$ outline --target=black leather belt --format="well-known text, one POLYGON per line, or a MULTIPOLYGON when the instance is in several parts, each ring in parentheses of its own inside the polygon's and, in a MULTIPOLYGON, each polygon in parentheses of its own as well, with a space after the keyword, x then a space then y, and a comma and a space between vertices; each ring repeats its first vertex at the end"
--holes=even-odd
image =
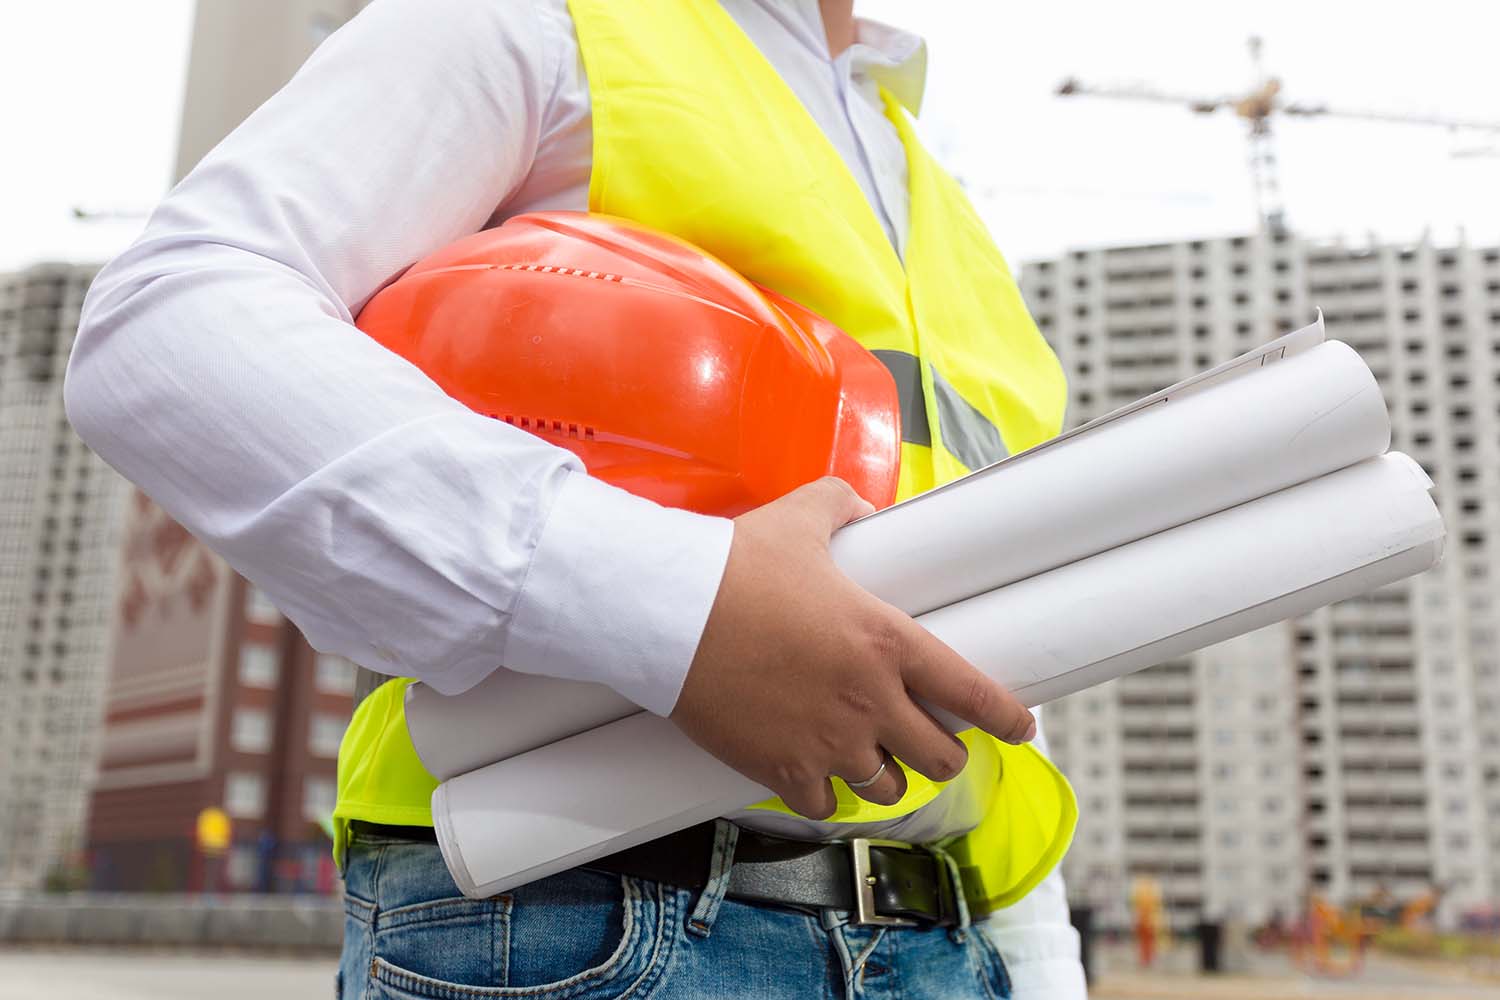
MULTIPOLYGON (((816 909, 831 908, 849 912, 854 923, 903 926, 953 926, 959 923, 955 889, 948 867, 927 850, 905 844, 862 837, 831 844, 780 838, 740 829, 725 897, 758 904, 816 909)), ((703 889, 711 869, 715 836, 714 823, 705 823, 589 863, 585 867, 689 889, 703 889)), ((354 831, 413 840, 435 841, 434 831, 427 827, 396 827, 354 821, 354 831)), ((960 873, 966 883, 976 874, 966 869, 960 873)))

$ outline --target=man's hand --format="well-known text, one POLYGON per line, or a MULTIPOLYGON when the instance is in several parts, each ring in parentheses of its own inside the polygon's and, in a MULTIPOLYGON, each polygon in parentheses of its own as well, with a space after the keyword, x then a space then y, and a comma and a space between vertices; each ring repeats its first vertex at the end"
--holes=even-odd
MULTIPOLYGON (((1010 743, 1024 742, 1036 734, 1032 714, 1011 695, 904 614, 861 589, 834 565, 827 548, 833 531, 874 509, 841 480, 826 477, 737 518, 725 573, 672 719, 690 738, 736 770, 775 791, 794 810, 816 820, 832 815, 836 802, 829 775, 857 783, 875 774, 889 752, 921 774, 938 781, 955 778, 966 762, 966 748, 912 699, 919 697, 1010 743)), ((876 782, 856 792, 871 803, 895 804, 905 792, 904 775, 892 762, 876 782)))

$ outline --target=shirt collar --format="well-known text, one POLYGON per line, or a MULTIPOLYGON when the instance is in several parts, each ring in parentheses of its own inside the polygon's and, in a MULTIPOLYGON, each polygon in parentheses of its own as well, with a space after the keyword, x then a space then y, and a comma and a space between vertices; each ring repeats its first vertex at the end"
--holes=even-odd
POLYGON ((925 41, 919 36, 870 19, 857 18, 855 24, 855 42, 846 53, 852 74, 866 74, 878 84, 889 90, 893 97, 914 115, 918 114, 924 93, 927 65, 927 50, 925 41))
MULTIPOLYGON (((914 115, 918 114, 924 93, 927 64, 926 43, 921 37, 872 19, 855 17, 855 42, 834 61, 847 66, 851 76, 863 75, 889 90, 895 99, 914 115)), ((818 0, 805 0, 791 4, 769 0, 759 0, 761 7, 784 24, 792 34, 821 56, 827 59, 827 44, 818 0)))

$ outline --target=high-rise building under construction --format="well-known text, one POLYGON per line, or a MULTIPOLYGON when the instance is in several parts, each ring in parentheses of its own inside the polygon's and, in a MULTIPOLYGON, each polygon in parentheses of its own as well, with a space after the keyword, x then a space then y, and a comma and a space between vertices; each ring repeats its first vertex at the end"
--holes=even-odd
POLYGON ((0 693, 0 889, 36 889, 82 846, 82 828, 99 723, 119 540, 120 513, 127 485, 85 446, 67 423, 63 403, 63 373, 75 333, 80 303, 96 268, 44 263, 0 278, 0 693))
POLYGON ((1422 245, 1351 248, 1265 233, 1253 236, 1077 251, 1025 266, 1022 283, 1028 302, 1070 377, 1070 427, 1302 325, 1323 309, 1330 337, 1350 343, 1367 360, 1383 388, 1394 426, 1392 447, 1414 456, 1432 476, 1449 535, 1443 563, 1425 575, 1071 697, 1046 710, 1051 748, 1079 791, 1081 823, 1066 869, 1074 897, 1102 906, 1104 920, 1120 922, 1130 879, 1141 874, 1159 879, 1176 920, 1185 924, 1203 915, 1256 921, 1298 913, 1309 890, 1346 904, 1384 894, 1406 901, 1436 891, 1443 920, 1500 896, 1500 605, 1500 249, 1422 245))

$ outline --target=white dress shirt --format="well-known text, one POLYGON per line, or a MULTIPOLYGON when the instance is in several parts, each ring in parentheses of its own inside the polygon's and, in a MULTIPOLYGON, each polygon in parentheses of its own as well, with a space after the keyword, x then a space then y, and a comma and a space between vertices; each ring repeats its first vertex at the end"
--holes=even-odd
MULTIPOLYGON (((675 703, 722 575, 732 534, 729 520, 664 508, 592 479, 572 454, 458 404, 415 368, 351 326, 360 306, 413 261, 463 236, 528 210, 585 209, 592 156, 589 91, 565 0, 378 0, 323 44, 289 84, 213 150, 161 203, 137 242, 103 270, 89 291, 64 390, 68 416, 90 446, 271 597, 314 645, 380 672, 419 678, 443 693, 461 693, 500 664, 526 672, 605 682, 648 710, 667 715, 675 703)), ((925 73, 925 48, 915 36, 860 21, 858 43, 831 60, 816 0, 723 0, 723 6, 791 86, 842 155, 899 251, 905 240, 909 208, 904 151, 875 94, 879 82, 915 109, 925 73)), ((1027 961, 1046 989, 1020 993, 1027 967, 1012 967, 1020 996, 1060 997, 1077 976, 1076 945, 1063 905, 1010 923, 1030 944, 1027 961)), ((940 827, 965 830, 973 818, 928 809, 940 827)))

